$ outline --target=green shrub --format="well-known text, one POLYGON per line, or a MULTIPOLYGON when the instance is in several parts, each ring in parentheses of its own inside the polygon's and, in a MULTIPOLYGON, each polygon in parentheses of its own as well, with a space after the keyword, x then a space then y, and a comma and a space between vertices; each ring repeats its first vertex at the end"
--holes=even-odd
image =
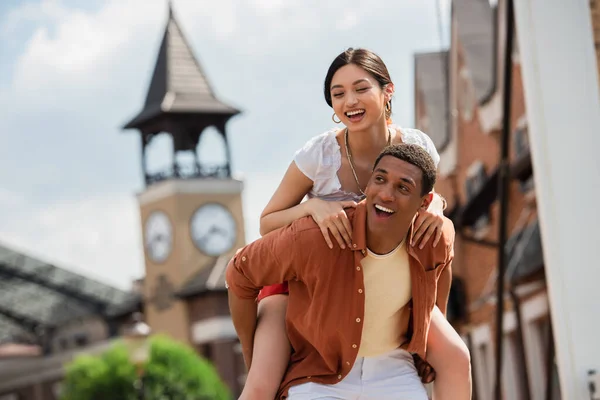
MULTIPOLYGON (((165 337, 157 336, 150 339, 149 357, 144 367, 143 381, 144 399, 149 400, 230 400, 231 396, 212 364, 198 355, 189 347, 165 337)), ((118 343, 99 356, 82 355, 73 360, 66 368, 66 373, 61 400, 137 400, 136 383, 137 379, 136 368, 130 361, 127 349, 123 343, 118 343)))

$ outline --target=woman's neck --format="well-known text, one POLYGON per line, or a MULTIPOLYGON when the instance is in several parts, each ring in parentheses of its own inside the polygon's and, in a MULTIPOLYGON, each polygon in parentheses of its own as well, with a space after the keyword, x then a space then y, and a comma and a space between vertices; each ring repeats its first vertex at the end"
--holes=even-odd
POLYGON ((360 130, 348 130, 348 141, 353 158, 363 158, 365 157, 372 158, 373 155, 377 156, 388 143, 390 134, 388 128, 387 122, 384 119, 379 123, 372 125, 366 129, 360 130))

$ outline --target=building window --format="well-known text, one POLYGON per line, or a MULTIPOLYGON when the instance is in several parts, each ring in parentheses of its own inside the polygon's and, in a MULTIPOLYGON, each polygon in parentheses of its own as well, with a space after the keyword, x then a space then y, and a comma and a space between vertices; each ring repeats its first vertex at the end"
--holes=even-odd
POLYGON ((527 368, 530 375, 530 382, 531 398, 538 399, 546 399, 546 387, 548 376, 551 378, 551 399, 556 400, 560 400, 560 390, 555 357, 549 359, 549 355, 554 353, 550 322, 548 299, 546 293, 542 293, 522 303, 522 307, 523 329, 527 368), (547 369, 550 364, 550 370, 547 369))
POLYGON ((523 400, 528 399, 525 370, 524 365, 522 365, 520 355, 518 338, 516 332, 511 332, 506 334, 504 340, 504 360, 503 364, 504 368, 504 375, 505 383, 504 388, 506 399, 523 400))
POLYGON ((523 156, 528 152, 530 148, 528 134, 528 130, 526 126, 515 129, 514 138, 514 142, 515 154, 517 159, 523 156))
POLYGON ((213 361, 213 357, 212 344, 210 343, 204 343, 199 345, 198 344, 198 349, 203 357, 209 361, 213 361))
POLYGON ((84 333, 78 333, 73 336, 75 345, 77 347, 86 347, 89 342, 88 335, 84 333))
MULTIPOLYGON (((513 143, 515 155, 515 160, 518 160, 527 155, 530 151, 530 146, 527 121, 526 117, 522 116, 517 122, 517 126, 514 132, 513 137, 513 143)), ((534 184, 533 175, 524 181, 519 181, 519 185, 521 193, 526 193, 530 191, 534 188, 534 184)))
MULTIPOLYGON (((479 161, 475 161, 469 168, 467 172, 467 177, 465 182, 465 186, 467 198, 467 202, 475 196, 481 191, 485 184, 488 177, 483 163, 479 161)), ((472 227, 475 238, 481 238, 487 234, 487 228, 489 227, 490 217, 489 210, 479 218, 472 227)))
POLYGON ((55 399, 60 399, 60 398, 62 395, 63 390, 63 386, 62 382, 55 382, 52 386, 52 392, 55 399))
POLYGON ((60 350, 64 350, 68 349, 69 345, 68 340, 67 338, 61 337, 59 340, 59 348, 60 350))
POLYGON ((472 80, 472 76, 468 68, 462 67, 459 72, 458 81, 458 104, 462 118, 467 122, 472 121, 476 103, 476 98, 472 80))
POLYGON ((494 384, 494 356, 492 350, 492 338, 490 326, 485 324, 472 330, 470 334, 473 374, 475 382, 476 394, 476 398, 481 399, 487 399, 492 397, 494 384))
POLYGON ((534 328, 537 338, 536 340, 540 343, 543 350, 543 360, 545 364, 546 377, 550 370, 550 376, 549 374, 551 389, 551 395, 545 397, 554 400, 561 400, 560 391, 560 387, 558 379, 558 369, 556 363, 556 358, 554 354, 554 349, 549 346, 553 346, 552 339, 552 330, 549 316, 546 316, 534 322, 534 328))

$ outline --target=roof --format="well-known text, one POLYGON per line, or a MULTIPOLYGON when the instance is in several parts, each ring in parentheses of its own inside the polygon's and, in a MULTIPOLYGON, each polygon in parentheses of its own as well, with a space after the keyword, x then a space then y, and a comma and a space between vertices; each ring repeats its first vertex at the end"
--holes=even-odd
POLYGON ((94 314, 110 318, 126 311, 133 311, 139 303, 139 296, 132 292, 124 291, 38 259, 0 244, 0 342, 4 342, 17 338, 27 337, 41 329, 55 328, 68 321, 94 314))
POLYGON ((240 112, 236 109, 226 104, 217 98, 199 62, 193 53, 176 19, 170 5, 168 19, 148 91, 145 103, 138 115, 125 125, 125 129, 136 128, 153 118, 170 113, 221 115, 226 117, 230 117, 240 112))
POLYGON ((193 296, 212 291, 226 290, 225 277, 226 269, 231 257, 225 256, 220 256, 212 259, 186 282, 177 293, 177 296, 183 298, 193 296))
POLYGON ((456 15, 458 38, 465 52, 466 63, 471 73, 476 95, 479 103, 485 102, 495 90, 496 82, 496 16, 495 7, 491 6, 488 0, 454 0, 453 5, 453 11, 456 15))
POLYGON ((426 133, 429 135, 438 151, 441 152, 447 143, 449 135, 448 128, 448 92, 447 87, 448 55, 448 51, 441 51, 432 53, 419 53, 415 55, 415 66, 416 88, 424 101, 425 107, 425 112, 429 121, 429 126, 426 133))

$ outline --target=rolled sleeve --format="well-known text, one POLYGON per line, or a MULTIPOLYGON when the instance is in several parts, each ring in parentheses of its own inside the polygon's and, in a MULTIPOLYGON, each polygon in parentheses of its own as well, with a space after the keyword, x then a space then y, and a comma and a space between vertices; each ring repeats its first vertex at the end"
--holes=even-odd
POLYGON ((226 281, 228 289, 234 293, 238 297, 244 299, 253 299, 257 297, 260 289, 245 273, 244 267, 238 253, 229 262, 226 273, 226 281))
POLYGON ((233 292, 237 297, 245 299, 256 299, 262 287, 279 283, 297 278, 297 265, 301 265, 301 252, 297 251, 298 246, 296 222, 289 226, 273 231, 261 238, 239 250, 229 263, 226 272, 226 282, 229 290, 233 292))

